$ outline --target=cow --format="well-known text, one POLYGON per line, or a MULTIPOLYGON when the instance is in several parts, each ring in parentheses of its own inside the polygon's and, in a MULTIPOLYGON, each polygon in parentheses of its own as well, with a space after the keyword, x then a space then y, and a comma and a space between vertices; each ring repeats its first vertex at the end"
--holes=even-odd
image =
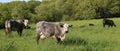
POLYGON ((111 20, 104 18, 103 21, 103 27, 105 27, 105 25, 108 25, 108 27, 114 27, 112 26, 116 27, 116 25, 113 20, 111 20))
POLYGON ((5 24, 6 35, 10 33, 12 31, 17 31, 18 35, 21 36, 22 36, 22 32, 24 28, 27 24, 24 20, 7 20, 6 19, 5 24))
POLYGON ((39 43, 39 39, 43 40, 50 37, 54 38, 58 41, 56 42, 59 43, 65 39, 65 35, 67 35, 64 33, 68 33, 69 26, 70 28, 72 25, 64 23, 64 24, 60 22, 49 22, 43 21, 39 21, 36 25, 36 37, 37 45, 39 43))

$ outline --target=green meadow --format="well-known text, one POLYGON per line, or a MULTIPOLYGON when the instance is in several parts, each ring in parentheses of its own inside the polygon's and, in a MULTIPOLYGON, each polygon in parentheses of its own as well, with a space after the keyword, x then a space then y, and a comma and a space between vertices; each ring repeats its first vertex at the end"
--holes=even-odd
POLYGON ((50 38, 43 40, 45 41, 39 40, 39 45, 36 44, 35 35, 36 37, 35 24, 31 24, 31 29, 24 29, 22 37, 19 37, 17 33, 18 32, 11 32, 11 35, 10 36, 6 36, 5 33, 5 29, 1 29, 0 32, 0 51, 120 51, 120 18, 112 18, 112 19, 110 18, 112 21, 113 19, 117 27, 113 27, 111 28, 110 26, 110 28, 106 26, 107 27, 103 28, 102 23, 102 19, 85 20, 77 21, 63 21, 63 23, 68 23, 73 25, 74 26, 69 29, 69 33, 66 34, 66 38, 65 39, 62 43, 63 44, 57 44, 55 39, 50 38), (89 23, 92 23, 96 26, 89 26, 89 23))

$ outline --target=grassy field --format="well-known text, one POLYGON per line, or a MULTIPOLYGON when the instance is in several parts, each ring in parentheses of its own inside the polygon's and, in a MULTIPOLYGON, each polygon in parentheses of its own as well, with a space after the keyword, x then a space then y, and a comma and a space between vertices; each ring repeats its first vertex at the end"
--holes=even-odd
POLYGON ((8 37, 5 35, 5 31, 4 29, 0 30, 0 51, 120 51, 120 18, 113 18, 112 21, 113 19, 117 26, 118 27, 108 28, 109 27, 103 28, 102 24, 102 20, 101 19, 91 20, 74 21, 64 21, 64 23, 69 23, 73 25, 73 26, 74 27, 70 28, 69 33, 68 32, 65 40, 64 40, 62 44, 56 44, 56 40, 50 38, 43 41, 40 40, 39 43, 39 45, 36 44, 35 37, 36 33, 35 35, 35 24, 32 24, 31 26, 32 28, 30 30, 26 29, 23 31, 23 36, 21 37, 18 36, 17 32, 12 32, 10 37, 8 37), (93 23, 96 25, 94 26, 88 26, 89 23, 93 23))

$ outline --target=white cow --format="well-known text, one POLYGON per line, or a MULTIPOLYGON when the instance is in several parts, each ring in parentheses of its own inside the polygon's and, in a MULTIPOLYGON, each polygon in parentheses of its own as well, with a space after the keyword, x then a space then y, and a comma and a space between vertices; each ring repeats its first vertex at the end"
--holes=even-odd
POLYGON ((64 24, 59 22, 51 22, 41 21, 37 23, 36 26, 36 35, 37 45, 39 43, 39 39, 42 39, 43 40, 49 37, 51 37, 56 38, 57 42, 59 43, 64 40, 65 36, 65 33, 68 33, 68 28, 72 26, 73 25, 68 24, 64 24))

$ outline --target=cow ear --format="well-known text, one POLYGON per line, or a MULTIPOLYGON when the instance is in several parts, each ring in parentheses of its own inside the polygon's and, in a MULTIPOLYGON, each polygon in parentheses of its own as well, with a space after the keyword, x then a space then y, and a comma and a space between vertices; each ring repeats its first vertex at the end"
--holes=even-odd
POLYGON ((74 26, 70 24, 69 27, 70 27, 74 26))

